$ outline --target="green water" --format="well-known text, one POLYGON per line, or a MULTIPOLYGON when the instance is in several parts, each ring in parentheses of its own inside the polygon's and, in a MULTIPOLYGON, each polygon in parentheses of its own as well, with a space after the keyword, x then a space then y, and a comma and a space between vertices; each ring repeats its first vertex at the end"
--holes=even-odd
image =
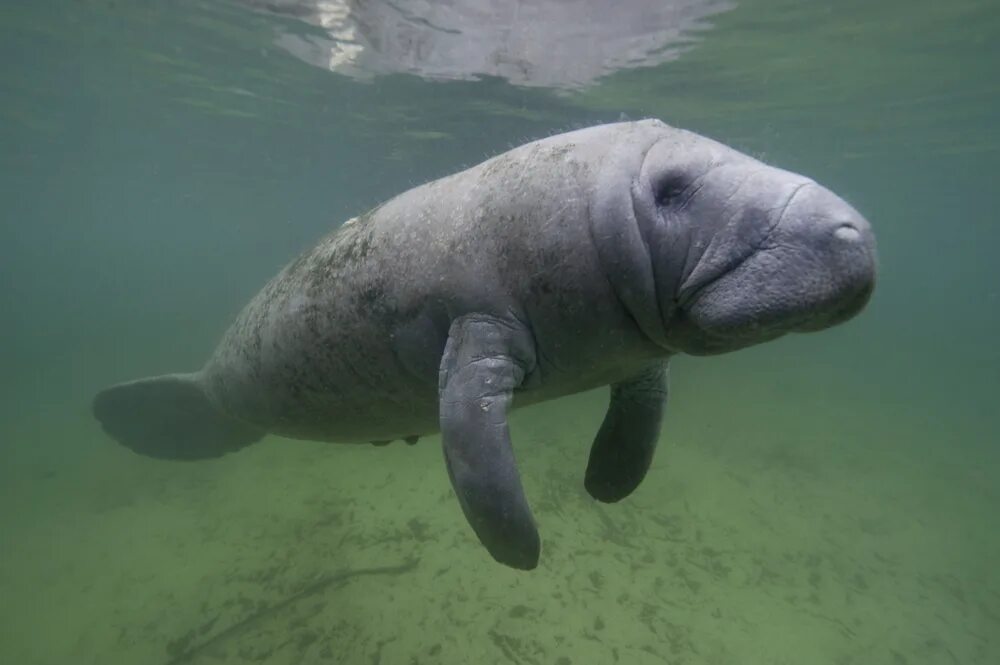
POLYGON ((360 81, 307 64, 274 45, 276 31, 313 30, 232 2, 18 1, 0 5, 0 506, 0 663, 290 663, 403 664, 991 664, 1000 662, 1000 289, 996 201, 1000 151, 1000 7, 994 2, 746 0, 708 19, 711 25, 678 60, 611 75, 572 91, 514 85, 501 78, 443 81, 396 73, 360 81), (845 326, 716 358, 678 360, 663 443, 645 484, 621 505, 596 505, 581 488, 587 451, 607 399, 603 390, 516 412, 512 429, 522 475, 544 539, 541 566, 527 574, 492 563, 467 526, 447 481, 436 436, 411 447, 333 446, 273 438, 221 460, 181 465, 141 458, 107 440, 88 414, 91 395, 105 385, 130 378, 198 367, 238 309, 278 268, 334 225, 397 192, 553 131, 621 118, 655 117, 715 137, 783 167, 807 173, 846 197, 872 221, 880 243, 881 281, 867 312, 845 326))

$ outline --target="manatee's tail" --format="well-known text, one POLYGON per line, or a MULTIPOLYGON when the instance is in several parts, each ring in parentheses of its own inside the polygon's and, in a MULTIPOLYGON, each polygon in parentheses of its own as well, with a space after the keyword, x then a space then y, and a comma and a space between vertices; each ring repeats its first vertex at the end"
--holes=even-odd
POLYGON ((173 374, 122 383, 103 390, 95 397, 92 408, 95 416, 109 435, 120 443, 137 453, 156 458, 175 460, 192 460, 216 457, 237 450, 258 440, 265 434, 264 430, 224 414, 214 407, 201 387, 196 374, 173 374))

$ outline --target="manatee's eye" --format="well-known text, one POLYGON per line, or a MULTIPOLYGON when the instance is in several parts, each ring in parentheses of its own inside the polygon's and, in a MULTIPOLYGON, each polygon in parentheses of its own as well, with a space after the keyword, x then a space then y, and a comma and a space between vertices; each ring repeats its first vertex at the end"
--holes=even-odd
POLYGON ((670 172, 672 171, 666 171, 657 176, 652 184, 652 189, 657 206, 662 206, 670 204, 675 201, 688 190, 691 184, 690 174, 682 171, 670 172))

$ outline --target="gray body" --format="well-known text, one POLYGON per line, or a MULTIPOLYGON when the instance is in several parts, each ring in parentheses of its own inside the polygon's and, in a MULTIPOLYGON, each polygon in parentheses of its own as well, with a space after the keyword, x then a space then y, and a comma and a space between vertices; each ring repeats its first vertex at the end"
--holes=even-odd
POLYGON ((821 329, 855 315, 867 301, 875 279, 874 245, 868 224, 847 204, 807 178, 770 167, 706 138, 652 120, 593 127, 527 144, 465 171, 418 187, 345 224, 279 273, 243 310, 200 373, 146 379, 110 388, 95 400, 95 412, 111 435, 138 452, 166 458, 198 459, 237 449, 270 432, 292 437, 342 442, 409 440, 441 429, 450 476, 469 521, 493 556, 509 565, 531 569, 538 561, 539 541, 514 465, 506 424, 508 408, 611 384, 609 413, 593 444, 586 485, 595 498, 614 502, 631 492, 646 472, 658 437, 666 391, 667 360, 676 353, 718 353, 765 341, 789 332, 821 329))
POLYGON ((588 212, 593 207, 603 161, 621 143, 607 141, 608 133, 625 131, 641 141, 654 141, 656 127, 634 125, 572 133, 516 149, 471 169, 410 190, 332 233, 275 277, 244 309, 203 371, 205 385, 214 402, 229 413, 286 436, 345 442, 395 438, 438 431, 438 385, 440 362, 452 321, 470 313, 515 318, 532 329, 538 362, 516 393, 515 404, 539 401, 614 382, 663 356, 663 349, 643 334, 617 297, 594 243, 588 212))

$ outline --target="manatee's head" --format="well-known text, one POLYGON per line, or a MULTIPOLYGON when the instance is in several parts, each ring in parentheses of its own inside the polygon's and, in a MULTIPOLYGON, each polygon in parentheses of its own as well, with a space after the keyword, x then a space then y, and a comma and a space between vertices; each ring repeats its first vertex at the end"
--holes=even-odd
POLYGON ((789 332, 817 331, 850 319, 865 306, 873 290, 876 272, 875 242, 869 223, 845 201, 809 179, 768 165, 702 136, 660 125, 662 134, 642 156, 638 177, 633 176, 630 195, 633 213, 650 258, 655 297, 668 349, 699 355, 719 353, 770 340, 789 332))

